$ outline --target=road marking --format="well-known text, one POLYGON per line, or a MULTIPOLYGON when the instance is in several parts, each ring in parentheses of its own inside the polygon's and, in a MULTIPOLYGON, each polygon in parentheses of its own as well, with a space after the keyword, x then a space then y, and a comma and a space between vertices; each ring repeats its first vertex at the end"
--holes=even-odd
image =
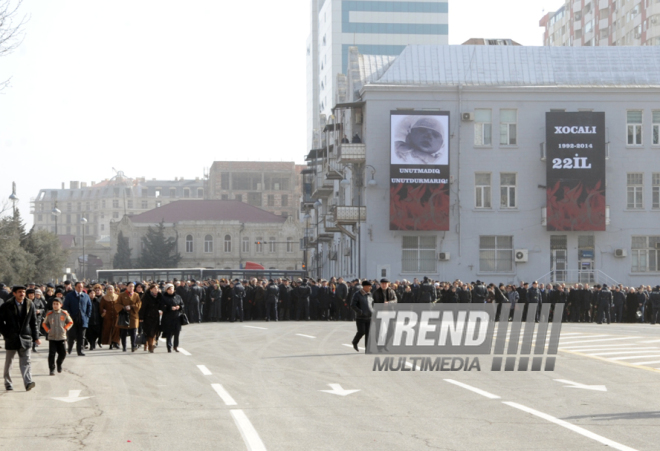
POLYGON ((226 405, 230 406, 233 405, 237 405, 236 401, 232 398, 230 394, 225 390, 221 384, 212 384, 213 389, 215 390, 218 395, 219 395, 226 405))
POLYGON ((584 350, 607 349, 616 349, 629 348, 636 345, 629 343, 623 344, 616 344, 598 345, 600 346, 594 345, 574 346, 564 347, 560 347, 560 349, 571 350, 584 350))
POLYGON ((176 348, 183 354, 187 356, 190 356, 193 355, 184 349, 180 347, 176 348))
POLYGON ((575 425, 541 412, 513 402, 502 402, 509 406, 523 411, 563 427, 575 432, 586 437, 599 442, 605 445, 621 451, 637 451, 632 448, 626 446, 601 436, 575 425))
POLYGON ((202 365, 197 365, 198 369, 201 371, 203 375, 212 375, 212 373, 206 366, 202 365))
POLYGON ((594 340, 586 340, 582 341, 574 342, 563 343, 563 345, 573 344, 577 344, 594 342, 598 342, 613 341, 619 340, 636 339, 641 337, 619 337, 617 338, 602 339, 594 340))
POLYGON ((263 327, 255 326, 251 326, 245 325, 242 327, 249 328, 264 330, 267 330, 267 328, 263 327))
POLYGON ((644 365, 655 364, 660 363, 660 361, 651 361, 649 362, 635 362, 634 365, 644 365))
POLYGON ((595 356, 591 356, 587 354, 581 353, 580 351, 564 350, 566 349, 558 349, 562 352, 586 357, 601 360, 605 362, 626 366, 632 368, 644 370, 653 372, 660 373, 660 368, 654 368, 642 366, 638 366, 638 365, 626 362, 621 361, 617 361, 603 357, 595 356))
POLYGON ((645 353, 649 353, 658 352, 658 348, 642 348, 630 350, 632 348, 625 348, 625 352, 623 349, 619 351, 607 352, 603 353, 601 352, 593 353, 589 353, 586 355, 595 356, 617 355, 626 354, 645 353))
MULTIPOLYGON (((596 338, 607 337, 612 336, 609 334, 602 334, 598 335, 589 335, 581 337, 568 337, 568 339, 572 339, 583 338, 587 339, 596 338)), ((564 334, 561 334, 561 336, 564 336, 564 334)))
MULTIPOLYGON (((342 345, 353 349, 353 345, 349 344, 344 344, 342 345)), ((365 348, 360 346, 358 346, 358 350, 359 349, 363 351, 365 350, 365 348)))
POLYGON ((623 360, 627 360, 641 358, 656 358, 660 357, 660 355, 655 354, 657 355, 640 355, 634 356, 618 357, 612 358, 610 359, 616 361, 623 360))
POLYGON ((555 379, 555 381, 565 384, 569 384, 564 388, 577 388, 598 391, 607 391, 606 386, 602 385, 590 385, 582 384, 571 381, 560 379, 555 379))
POLYGON ((648 344, 653 343, 660 343, 660 340, 651 340, 649 341, 641 341, 640 343, 648 344))
POLYGON ((419 365, 414 365, 410 362, 406 362, 405 365, 408 367, 413 368, 414 366, 414 370, 421 371, 421 369, 419 365))
POLYGON ((456 385, 469 390, 486 397, 492 399, 500 399, 500 396, 495 395, 480 389, 471 386, 451 379, 445 379, 443 380, 452 384, 456 385))
POLYGON ((73 403, 87 399, 92 398, 90 397, 80 397, 81 390, 69 390, 69 392, 68 397, 57 397, 51 398, 56 400, 61 401, 68 403, 73 403))
POLYGON ((360 391, 360 389, 355 389, 351 390, 343 389, 340 384, 328 384, 331 388, 333 390, 319 390, 319 391, 337 395, 342 396, 346 396, 353 393, 360 391))
POLYGON ((295 335, 303 337, 315 339, 316 337, 308 335, 302 334, 295 334, 295 335))
POLYGON ((164 338, 159 338, 159 341, 166 342, 166 339, 164 338))
POLYGON ((242 410, 235 409, 230 411, 233 418, 249 451, 267 451, 255 428, 242 410))

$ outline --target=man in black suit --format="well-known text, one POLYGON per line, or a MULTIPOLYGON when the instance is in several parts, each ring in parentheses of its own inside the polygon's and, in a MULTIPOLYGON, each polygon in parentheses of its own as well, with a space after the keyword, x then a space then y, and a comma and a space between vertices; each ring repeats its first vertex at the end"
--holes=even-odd
POLYGON ((32 380, 30 360, 31 351, 33 344, 41 344, 38 333, 35 308, 30 300, 26 298, 26 288, 22 286, 13 286, 12 295, 0 308, 0 330, 5 340, 6 356, 4 370, 4 381, 6 390, 13 390, 11 374, 13 359, 18 353, 20 369, 27 392, 36 385, 32 380))

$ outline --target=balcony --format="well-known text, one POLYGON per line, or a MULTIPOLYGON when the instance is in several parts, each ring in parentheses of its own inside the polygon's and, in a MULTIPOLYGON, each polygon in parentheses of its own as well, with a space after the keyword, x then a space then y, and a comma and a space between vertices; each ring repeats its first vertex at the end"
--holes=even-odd
POLYGON ((331 159, 325 161, 323 165, 323 171, 327 180, 341 180, 344 178, 342 173, 343 167, 341 163, 332 157, 331 159))
POLYGON ((362 222, 366 221, 366 207, 346 206, 337 206, 335 212, 335 224, 344 224, 348 225, 355 224, 358 222, 362 222))
POLYGON ((345 143, 341 145, 340 152, 340 159, 342 163, 364 163, 366 160, 366 144, 351 144, 345 143))
POLYGON ((330 215, 326 215, 324 218, 324 228, 325 232, 333 233, 338 232, 342 232, 342 228, 337 226, 334 221, 334 217, 330 215))
POLYGON ((323 174, 317 174, 314 183, 312 190, 312 196, 314 199, 318 199, 322 197, 326 197, 330 195, 334 192, 334 182, 331 180, 327 180, 323 174))

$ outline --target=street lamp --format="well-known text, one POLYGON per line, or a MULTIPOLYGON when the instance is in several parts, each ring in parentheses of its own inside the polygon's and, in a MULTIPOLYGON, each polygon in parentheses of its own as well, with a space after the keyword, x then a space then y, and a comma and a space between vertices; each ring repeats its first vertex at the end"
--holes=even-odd
POLYGON ((81 217, 80 222, 82 225, 82 253, 83 251, 82 260, 82 279, 85 280, 85 226, 88 221, 85 217, 81 217))
POLYGON ((19 200, 19 199, 16 194, 16 183, 12 181, 12 193, 9 197, 9 199, 12 203, 13 205, 13 209, 14 217, 16 214, 16 204, 19 200))
POLYGON ((51 213, 55 218, 55 233, 57 236, 58 232, 58 218, 61 214, 62 212, 57 207, 57 203, 56 201, 53 210, 52 209, 51 213))

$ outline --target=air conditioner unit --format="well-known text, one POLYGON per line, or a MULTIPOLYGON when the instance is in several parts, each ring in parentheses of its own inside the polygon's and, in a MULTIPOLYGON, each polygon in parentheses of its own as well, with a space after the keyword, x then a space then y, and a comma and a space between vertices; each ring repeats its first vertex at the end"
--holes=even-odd
POLYGON ((526 249, 516 249, 514 253, 515 261, 517 263, 523 263, 528 262, 528 250, 526 249))
POLYGON ((349 247, 345 248, 344 249, 344 256, 351 256, 351 248, 347 248, 349 247))
POLYGON ((355 124, 360 125, 362 125, 363 121, 363 115, 361 111, 357 111, 357 110, 352 114, 354 114, 355 122, 355 124))
POLYGON ((335 251, 330 251, 328 255, 329 260, 337 260, 337 252, 335 251))
POLYGON ((617 258, 623 258, 627 256, 627 251, 624 249, 615 249, 614 252, 614 256, 617 258))
POLYGON ((438 255, 438 260, 441 261, 449 261, 450 259, 450 253, 448 252, 440 252, 438 255))
POLYGON ((462 113, 462 121, 467 122, 474 121, 474 113, 470 112, 464 112, 466 113, 462 113))

